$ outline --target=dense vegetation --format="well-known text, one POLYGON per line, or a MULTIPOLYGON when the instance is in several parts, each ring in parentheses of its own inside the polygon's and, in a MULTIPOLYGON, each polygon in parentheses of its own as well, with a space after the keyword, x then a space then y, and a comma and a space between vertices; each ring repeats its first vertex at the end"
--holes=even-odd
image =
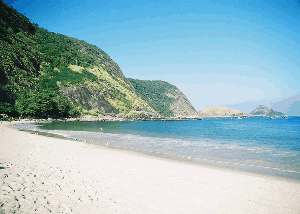
POLYGON ((174 116, 176 107, 177 114, 187 114, 185 109, 194 109, 182 93, 175 86, 163 81, 147 81, 126 79, 118 65, 101 49, 84 41, 48 31, 29 21, 29 19, 1 1, 0 0, 0 113, 15 117, 53 118, 68 117, 74 117, 86 114, 97 116, 106 113, 110 113, 131 118, 150 118, 158 116, 174 116), (183 102, 185 106, 181 108, 183 102))
MULTIPOLYGON (((108 104, 112 105, 117 112, 123 111, 127 108, 134 109, 134 102, 142 103, 146 109, 152 109, 134 94, 129 91, 134 89, 127 81, 117 64, 101 49, 84 41, 47 31, 36 24, 32 24, 25 16, 19 13, 11 7, 0 1, 0 114, 4 113, 13 116, 54 118, 80 115, 85 111, 91 110, 92 107, 88 105, 81 105, 82 101, 74 102, 79 99, 76 99, 72 102, 64 96, 60 87, 73 87, 82 88, 83 84, 88 85, 93 85, 94 88, 101 91, 101 99, 106 99, 108 104), (77 71, 71 70, 70 65, 77 66, 77 71), (91 70, 95 65, 98 68, 96 73, 91 70), (102 84, 96 84, 92 84, 97 82, 102 84), (125 94, 120 94, 121 90, 125 94)), ((86 88, 89 92, 89 96, 94 96, 90 88, 86 88)))
POLYGON ((167 94, 176 90, 178 90, 176 86, 172 85, 171 84, 164 81, 139 80, 130 78, 127 78, 133 86, 138 93, 140 94, 143 99, 149 103, 151 107, 155 110, 161 115, 167 117, 174 116, 173 112, 170 108, 170 104, 176 100, 176 99, 169 96, 167 94))

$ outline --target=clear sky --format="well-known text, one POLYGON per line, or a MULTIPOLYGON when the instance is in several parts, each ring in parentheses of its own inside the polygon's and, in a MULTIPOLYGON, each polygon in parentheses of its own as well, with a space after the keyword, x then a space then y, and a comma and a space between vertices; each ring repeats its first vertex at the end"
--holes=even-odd
POLYGON ((160 1, 134 0, 121 1, 77 0, 62 1, 58 0, 3 0, 8 4, 26 16, 41 27, 53 32, 84 40, 101 48, 118 64, 126 77, 151 80, 163 80, 175 85, 185 94, 196 109, 200 110, 207 106, 215 105, 231 107, 248 113, 260 104, 266 105, 276 110, 292 115, 300 115, 300 4, 298 0, 279 0, 275 1, 267 0, 243 0, 239 1, 231 0, 202 0, 164 0, 160 1))

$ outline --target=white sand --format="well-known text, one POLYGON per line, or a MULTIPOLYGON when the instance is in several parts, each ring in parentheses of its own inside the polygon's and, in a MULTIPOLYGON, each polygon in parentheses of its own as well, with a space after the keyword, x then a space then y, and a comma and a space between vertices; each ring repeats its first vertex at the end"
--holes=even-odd
POLYGON ((246 173, 206 167, 140 155, 130 152, 91 145, 81 142, 58 139, 36 135, 10 128, 8 123, 2 123, 0 129, 0 213, 50 213, 111 213, 300 213, 300 182, 246 173))

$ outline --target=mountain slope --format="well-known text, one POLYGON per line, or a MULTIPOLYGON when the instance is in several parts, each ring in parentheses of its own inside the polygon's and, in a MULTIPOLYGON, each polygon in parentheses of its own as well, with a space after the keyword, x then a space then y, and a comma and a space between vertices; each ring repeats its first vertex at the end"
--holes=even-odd
POLYGON ((209 106, 211 107, 207 107, 199 111, 198 112, 199 116, 202 117, 235 117, 245 115, 246 117, 247 113, 238 110, 227 108, 227 107, 209 106))
POLYGON ((26 17, 1 1, 0 2, 0 114, 4 113, 14 116, 45 118, 49 117, 58 118, 88 114, 96 116, 100 114, 113 113, 123 117, 138 118, 165 116, 194 116, 198 114, 185 96, 176 87, 161 81, 151 81, 146 83, 146 90, 150 93, 144 94, 141 90, 137 94, 138 87, 132 86, 141 83, 137 80, 127 79, 123 74, 119 66, 101 49, 84 41, 47 31, 36 24, 32 24, 26 17), (154 88, 159 88, 155 92, 154 88))
POLYGON ((195 109, 191 104, 183 93, 175 86, 171 84, 164 81, 160 81, 140 80, 128 78, 128 81, 132 84, 136 91, 140 94, 143 99, 149 103, 151 107, 155 110, 161 115, 167 117, 179 116, 180 117, 198 117, 197 113, 195 109))
POLYGON ((4 113, 8 113, 8 107, 12 107, 16 113, 23 116, 44 117, 59 117, 74 116, 87 113, 91 114, 116 113, 125 116, 129 116, 145 114, 155 115, 157 114, 135 91, 131 84, 127 80, 119 67, 104 51, 97 47, 80 40, 68 37, 63 35, 50 32, 31 23, 26 17, 19 13, 9 6, 0 1, 0 55, 1 59, 0 64, 0 108, 4 113))

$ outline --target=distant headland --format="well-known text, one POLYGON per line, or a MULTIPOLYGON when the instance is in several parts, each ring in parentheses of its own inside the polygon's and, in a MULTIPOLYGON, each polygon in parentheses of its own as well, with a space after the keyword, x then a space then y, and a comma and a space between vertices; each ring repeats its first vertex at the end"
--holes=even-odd
POLYGON ((267 106, 260 105, 257 107, 252 111, 249 114, 238 110, 225 107, 213 106, 207 107, 199 111, 198 112, 199 117, 206 118, 229 117, 239 117, 237 118, 250 117, 258 116, 265 117, 270 117, 274 118, 279 117, 287 117, 284 113, 276 111, 267 107, 267 106))

